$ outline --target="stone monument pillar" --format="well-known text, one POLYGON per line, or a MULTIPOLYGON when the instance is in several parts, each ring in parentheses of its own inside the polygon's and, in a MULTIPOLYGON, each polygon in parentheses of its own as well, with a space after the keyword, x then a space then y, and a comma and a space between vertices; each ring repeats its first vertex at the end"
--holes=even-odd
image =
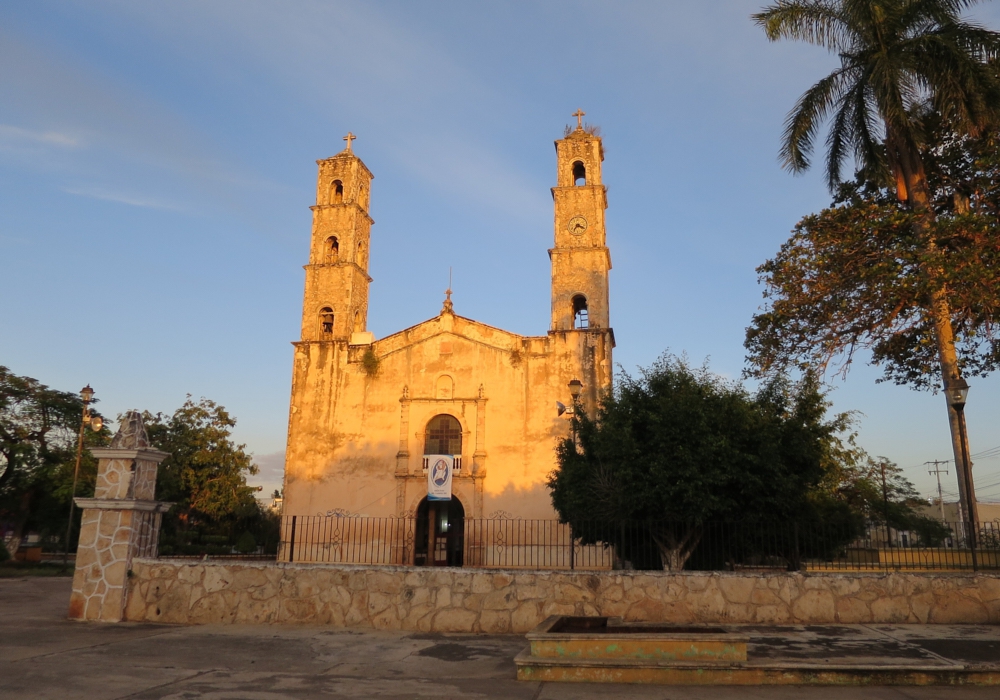
POLYGON ((117 622, 123 619, 127 590, 127 581, 133 557, 155 557, 162 515, 173 504, 154 501, 158 464, 170 454, 149 448, 148 438, 140 414, 136 411, 128 411, 109 448, 91 450, 99 462, 94 498, 76 498, 75 502, 83 511, 69 611, 69 619, 117 622))

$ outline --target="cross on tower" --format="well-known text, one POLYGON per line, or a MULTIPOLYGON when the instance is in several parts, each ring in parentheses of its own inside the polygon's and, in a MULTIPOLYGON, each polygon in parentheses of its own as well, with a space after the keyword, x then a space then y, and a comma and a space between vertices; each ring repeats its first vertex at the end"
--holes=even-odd
POLYGON ((453 312, 453 303, 451 300, 452 293, 453 293, 451 288, 452 284, 452 269, 450 266, 449 271, 449 283, 448 287, 445 292, 446 296, 446 299, 443 306, 443 311, 453 312))
POLYGON ((582 129, 582 117, 585 116, 585 112, 578 108, 578 109, 574 114, 570 115, 578 118, 578 129, 582 129))
POLYGON ((358 138, 350 132, 342 139, 347 142, 347 146, 346 150, 351 153, 352 147, 352 141, 358 138))

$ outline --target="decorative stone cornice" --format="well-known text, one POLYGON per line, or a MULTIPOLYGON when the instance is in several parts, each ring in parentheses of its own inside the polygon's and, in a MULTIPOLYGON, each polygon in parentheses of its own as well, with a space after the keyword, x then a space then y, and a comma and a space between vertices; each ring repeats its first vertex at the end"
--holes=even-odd
POLYGON ((133 510, 164 513, 175 503, 166 502, 130 499, 117 499, 76 497, 73 502, 82 509, 113 510, 133 510))
POLYGON ((98 459, 133 459, 154 462, 158 464, 171 455, 170 453, 147 448, 132 449, 110 448, 97 448, 90 450, 91 454, 98 459))

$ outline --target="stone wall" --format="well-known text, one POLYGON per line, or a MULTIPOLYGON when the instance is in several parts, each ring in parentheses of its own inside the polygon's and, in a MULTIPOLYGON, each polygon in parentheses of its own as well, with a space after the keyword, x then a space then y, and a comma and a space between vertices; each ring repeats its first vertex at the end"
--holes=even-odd
POLYGON ((126 612, 127 620, 172 623, 308 623, 350 627, 444 632, 525 633, 551 614, 620 616, 630 621, 665 621, 675 623, 1000 623, 1000 575, 944 573, 790 573, 752 574, 717 572, 672 574, 659 572, 529 572, 471 569, 264 563, 188 563, 165 560, 134 560, 126 612))

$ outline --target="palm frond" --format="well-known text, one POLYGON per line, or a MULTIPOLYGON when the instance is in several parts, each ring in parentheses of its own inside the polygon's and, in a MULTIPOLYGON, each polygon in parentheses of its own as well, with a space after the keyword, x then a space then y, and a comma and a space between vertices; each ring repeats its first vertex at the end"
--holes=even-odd
POLYGON ((986 63, 972 56, 950 36, 941 33, 910 39, 901 46, 901 55, 905 69, 919 81, 936 109, 953 121, 960 131, 977 133, 988 126, 1000 122, 1000 83, 994 70, 986 63))
POLYGON ((901 23, 905 25, 916 25, 928 21, 938 24, 945 24, 949 22, 958 22, 962 12, 982 2, 982 0, 915 0, 905 3, 900 18, 901 23))
POLYGON ((833 114, 827 145, 827 181, 832 189, 839 183, 841 165, 852 152, 861 170, 882 176, 887 175, 890 163, 903 155, 919 169, 918 150, 923 139, 914 108, 928 102, 961 133, 975 134, 990 126, 1000 125, 1000 78, 996 67, 1000 62, 1000 34, 961 19, 961 12, 977 4, 979 0, 778 0, 752 17, 772 42, 784 38, 802 40, 839 52, 842 68, 814 85, 801 97, 786 119, 780 155, 783 166, 796 173, 808 169, 815 139, 825 120, 833 114), (895 150, 887 155, 881 140, 891 131, 895 150))
POLYGON ((856 160, 862 170, 868 173, 868 178, 879 183, 888 180, 889 168, 882 143, 885 133, 884 127, 874 106, 874 97, 865 81, 859 81, 858 88, 851 94, 855 104, 853 110, 854 122, 852 126, 852 142, 856 160))
POLYGON ((849 149, 851 140, 850 125, 853 115, 852 105, 848 102, 838 109, 831 125, 827 138, 827 187, 832 191, 838 187, 841 181, 840 171, 843 160, 849 155, 849 149))
POLYGON ((763 28, 769 41, 777 41, 783 38, 795 39, 822 46, 834 51, 841 51, 852 43, 849 28, 838 8, 839 3, 834 0, 781 0, 759 13, 752 15, 753 22, 763 28))
POLYGON ((948 34, 953 37, 955 44, 961 47, 971 57, 982 62, 989 62, 1000 58, 1000 34, 975 24, 959 22, 949 28, 948 34))
POLYGON ((794 172, 802 172, 810 166, 809 156, 812 152, 814 139, 831 108, 839 99, 844 87, 845 69, 838 69, 808 90, 800 99, 787 118, 782 138, 780 158, 784 167, 794 172))

